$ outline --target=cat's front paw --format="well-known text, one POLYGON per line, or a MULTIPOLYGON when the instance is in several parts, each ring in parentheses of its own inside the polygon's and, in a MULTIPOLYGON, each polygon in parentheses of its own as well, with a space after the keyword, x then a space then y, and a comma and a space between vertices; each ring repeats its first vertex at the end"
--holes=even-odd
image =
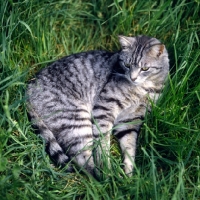
POLYGON ((124 159, 124 171, 127 176, 131 177, 133 172, 133 163, 130 159, 126 159, 125 161, 124 159))

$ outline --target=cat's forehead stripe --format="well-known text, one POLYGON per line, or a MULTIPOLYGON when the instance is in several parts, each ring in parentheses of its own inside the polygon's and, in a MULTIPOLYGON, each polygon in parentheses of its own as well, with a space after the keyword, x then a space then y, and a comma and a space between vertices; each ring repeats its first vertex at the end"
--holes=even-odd
POLYGON ((143 56, 144 49, 145 49, 148 43, 147 41, 143 44, 142 45, 141 41, 140 39, 137 43, 137 45, 133 53, 134 60, 133 58, 134 62, 134 64, 135 64, 139 63, 143 56))

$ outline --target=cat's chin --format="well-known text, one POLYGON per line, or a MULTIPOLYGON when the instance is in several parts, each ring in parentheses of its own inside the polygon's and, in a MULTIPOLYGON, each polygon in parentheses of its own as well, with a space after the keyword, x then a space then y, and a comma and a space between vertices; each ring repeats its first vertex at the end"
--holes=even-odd
POLYGON ((136 86, 139 86, 140 84, 134 81, 131 83, 136 86))
POLYGON ((142 86, 140 85, 144 84, 145 81, 144 80, 140 80, 136 79, 137 80, 132 81, 134 85, 138 86, 142 86))

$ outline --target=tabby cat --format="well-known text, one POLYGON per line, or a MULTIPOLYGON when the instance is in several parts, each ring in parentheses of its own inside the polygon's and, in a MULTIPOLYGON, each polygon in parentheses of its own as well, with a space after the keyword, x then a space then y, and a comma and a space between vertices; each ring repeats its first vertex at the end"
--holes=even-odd
MULTIPOLYGON (((90 51, 71 55, 63 58, 42 69, 28 85, 27 93, 28 97, 28 111, 32 119, 33 124, 36 125, 46 142, 47 151, 52 159, 59 165, 65 166, 71 160, 81 167, 84 167, 89 173, 94 174, 95 168, 94 160, 97 160, 97 164, 101 162, 101 149, 104 149, 108 154, 110 143, 110 133, 112 128, 114 135, 118 138, 124 159, 124 167, 125 173, 131 175, 136 151, 136 140, 146 111, 151 109, 149 99, 155 102, 160 94, 169 70, 169 62, 167 50, 163 44, 155 38, 144 36, 131 37, 119 36, 119 41, 121 45, 121 51, 114 53, 103 51, 90 51), (102 148, 97 148, 97 153, 93 156, 94 141, 98 141, 103 134, 104 138, 101 141, 102 148)), ((72 171, 72 165, 69 165, 69 171, 72 171)))

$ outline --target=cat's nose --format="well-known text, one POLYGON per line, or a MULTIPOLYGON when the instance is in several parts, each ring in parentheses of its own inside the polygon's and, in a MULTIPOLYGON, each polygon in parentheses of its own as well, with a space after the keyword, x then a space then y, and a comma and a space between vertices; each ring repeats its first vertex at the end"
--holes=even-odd
POLYGON ((135 78, 131 78, 132 81, 134 81, 138 78, 136 76, 135 78))
POLYGON ((132 73, 130 77, 132 81, 135 81, 137 79, 137 75, 132 73))
POLYGON ((131 80, 134 81, 137 79, 140 73, 140 68, 136 68, 132 67, 131 69, 130 76, 131 80))

